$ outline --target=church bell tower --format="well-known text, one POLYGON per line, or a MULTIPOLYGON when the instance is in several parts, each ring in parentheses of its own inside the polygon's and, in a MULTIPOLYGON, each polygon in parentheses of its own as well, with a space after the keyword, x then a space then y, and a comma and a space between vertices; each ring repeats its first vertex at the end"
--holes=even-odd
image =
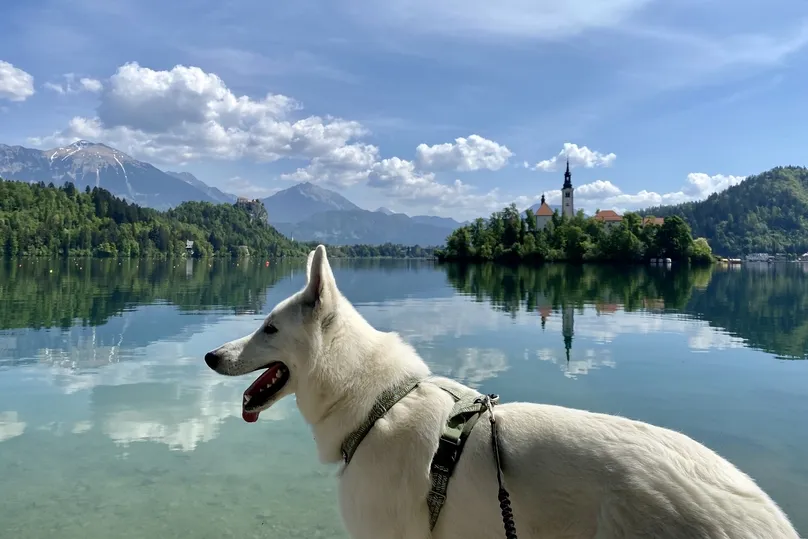
POLYGON ((562 189, 562 216, 565 216, 571 219, 574 215, 574 197, 573 192, 574 190, 571 181, 571 175, 569 161, 567 157, 566 170, 564 177, 564 183, 562 189))

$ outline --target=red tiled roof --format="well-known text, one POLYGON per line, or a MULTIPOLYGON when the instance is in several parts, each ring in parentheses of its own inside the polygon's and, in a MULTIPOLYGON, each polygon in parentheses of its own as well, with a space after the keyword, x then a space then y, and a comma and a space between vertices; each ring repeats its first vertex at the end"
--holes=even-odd
POLYGON ((660 217, 647 217, 643 219, 643 224, 645 225, 652 224, 656 225, 660 225, 664 224, 664 218, 660 217))
POLYGON ((546 203, 542 203, 541 205, 536 212, 537 217, 538 216, 552 216, 554 212, 546 203))
POLYGON ((598 220, 605 221, 622 221, 622 217, 613 210, 602 210, 597 212, 594 218, 598 220))

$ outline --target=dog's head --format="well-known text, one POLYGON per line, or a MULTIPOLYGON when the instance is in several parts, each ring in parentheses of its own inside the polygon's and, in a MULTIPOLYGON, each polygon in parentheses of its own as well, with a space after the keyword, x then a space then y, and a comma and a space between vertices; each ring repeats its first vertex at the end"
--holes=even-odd
POLYGON ((249 422, 256 421, 260 412, 267 409, 280 399, 297 391, 300 381, 309 375, 314 359, 321 356, 321 351, 324 345, 324 337, 334 319, 340 296, 323 244, 319 246, 307 256, 307 283, 303 289, 278 304, 270 313, 256 331, 239 339, 229 342, 206 354, 205 361, 210 368, 222 375, 237 376, 256 371, 263 371, 243 394, 243 418, 249 422))

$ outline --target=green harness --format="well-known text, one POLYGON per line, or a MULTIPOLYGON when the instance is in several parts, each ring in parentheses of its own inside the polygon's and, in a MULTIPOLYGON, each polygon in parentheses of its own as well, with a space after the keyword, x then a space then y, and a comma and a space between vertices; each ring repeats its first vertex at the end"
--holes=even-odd
POLYGON ((487 397, 469 388, 450 388, 431 378, 423 379, 409 379, 383 392, 376 401, 366 421, 346 438, 342 445, 342 456, 346 466, 350 461, 359 445, 378 420, 398 402, 420 384, 426 382, 432 383, 450 395, 455 403, 449 415, 430 467, 431 487, 427 499, 430 515, 430 529, 434 528, 445 501, 449 480, 459 459, 466 441, 479 417, 489 409, 487 403, 496 404, 496 398, 486 401, 487 397))

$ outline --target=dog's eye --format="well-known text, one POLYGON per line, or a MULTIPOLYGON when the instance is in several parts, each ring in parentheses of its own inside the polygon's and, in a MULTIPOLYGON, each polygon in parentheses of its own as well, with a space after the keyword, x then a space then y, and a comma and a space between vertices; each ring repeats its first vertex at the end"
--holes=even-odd
POLYGON ((274 334, 278 332, 278 330, 275 326, 270 323, 264 327, 264 333, 269 334, 269 335, 274 334))

